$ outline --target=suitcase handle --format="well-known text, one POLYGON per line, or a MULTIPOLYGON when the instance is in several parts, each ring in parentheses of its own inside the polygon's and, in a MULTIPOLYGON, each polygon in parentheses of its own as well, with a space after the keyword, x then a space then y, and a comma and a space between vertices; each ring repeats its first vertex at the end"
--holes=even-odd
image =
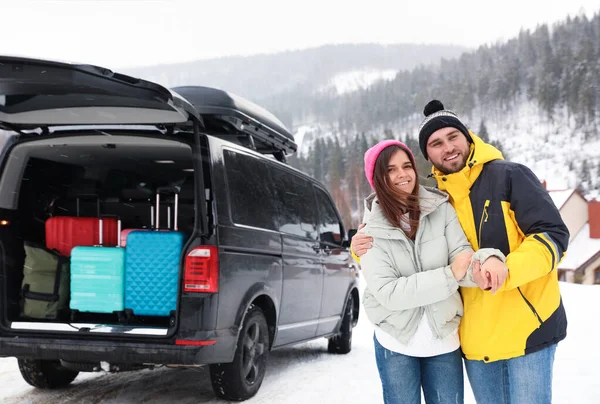
MULTIPOLYGON (((156 230, 160 229, 159 219, 160 215, 160 194, 174 194, 174 223, 173 230, 176 231, 178 230, 178 205, 179 201, 178 199, 181 188, 180 186, 166 186, 157 188, 156 197, 156 208, 155 215, 156 230)), ((171 211, 170 206, 167 209, 167 223, 168 229, 171 229, 171 211)))
MULTIPOLYGON (((103 244, 103 218, 101 215, 99 218, 99 245, 102 246, 103 244)), ((121 221, 119 218, 117 221, 117 247, 121 247, 120 232, 121 234, 121 221)))

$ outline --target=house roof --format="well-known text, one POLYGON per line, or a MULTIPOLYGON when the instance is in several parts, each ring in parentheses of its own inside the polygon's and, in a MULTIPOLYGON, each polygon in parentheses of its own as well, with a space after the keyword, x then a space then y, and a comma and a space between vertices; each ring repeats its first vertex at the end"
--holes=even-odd
POLYGON ((569 244, 566 255, 558 268, 568 270, 577 270, 583 265, 600 252, 600 238, 590 238, 590 232, 589 223, 586 223, 569 244))
POLYGON ((548 192, 554 203, 559 210, 560 210, 570 197, 575 191, 575 189, 566 189, 564 190, 549 190, 548 192))

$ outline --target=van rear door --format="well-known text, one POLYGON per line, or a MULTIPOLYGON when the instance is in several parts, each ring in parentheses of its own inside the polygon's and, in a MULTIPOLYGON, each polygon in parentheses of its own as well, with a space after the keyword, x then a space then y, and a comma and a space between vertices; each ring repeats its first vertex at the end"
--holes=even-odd
POLYGON ((117 73, 102 67, 7 56, 0 56, 0 127, 11 130, 61 125, 110 124, 172 124, 188 122, 191 118, 201 119, 193 106, 183 98, 158 84, 117 73))

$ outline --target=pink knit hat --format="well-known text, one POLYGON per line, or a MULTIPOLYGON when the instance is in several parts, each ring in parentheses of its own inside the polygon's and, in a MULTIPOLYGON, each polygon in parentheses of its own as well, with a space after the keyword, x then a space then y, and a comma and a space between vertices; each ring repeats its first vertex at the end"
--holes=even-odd
POLYGON ((364 157, 364 164, 365 174, 372 188, 375 189, 373 181, 375 165, 378 157, 385 148, 392 146, 397 146, 403 149, 407 154, 412 163, 414 168, 416 169, 416 166, 414 156, 411 150, 403 143, 397 140, 391 139, 387 139, 389 140, 384 140, 378 143, 366 151, 364 157))

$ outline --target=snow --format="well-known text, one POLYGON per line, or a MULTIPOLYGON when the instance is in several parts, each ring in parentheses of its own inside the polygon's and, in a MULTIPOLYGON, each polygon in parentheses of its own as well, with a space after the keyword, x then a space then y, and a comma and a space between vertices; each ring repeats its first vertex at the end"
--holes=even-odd
POLYGON ((565 257, 559 266, 560 269, 576 270, 587 261, 595 255, 600 252, 600 239, 590 238, 590 230, 589 223, 586 223, 570 243, 565 257))
MULTIPOLYGON (((261 404, 322 402, 327 404, 340 403, 382 403, 380 383, 375 363, 373 348, 373 328, 361 310, 361 317, 354 331, 352 352, 347 355, 332 355, 327 353, 327 343, 323 339, 271 352, 266 377, 257 395, 246 402, 261 404)), ((181 368, 171 369, 164 368, 114 374, 102 373, 81 373, 69 388, 56 391, 43 391, 32 388, 21 379, 15 358, 0 358, 0 401, 6 404, 25 403, 162 403, 166 402, 189 403, 223 403, 213 396, 207 368, 185 369, 181 368)), ((569 284, 561 282, 560 286, 569 322, 567 338, 559 344, 555 357, 553 403, 591 404, 600 402, 600 350, 596 349, 600 332, 600 286, 569 284)), ((475 403, 465 376, 465 404, 475 403)))
POLYGON ((556 207, 560 210, 562 207, 573 193, 575 189, 568 189, 566 190, 548 190, 549 194, 553 201, 556 207))
POLYGON ((339 94, 349 93, 360 89, 364 89, 370 86, 374 83, 380 80, 386 80, 388 81, 394 79, 398 71, 393 69, 382 70, 376 69, 365 69, 361 70, 356 70, 340 73, 337 74, 330 79, 328 85, 327 85, 319 91, 326 91, 332 88, 339 94))
POLYGON ((297 127, 294 133, 294 139, 298 147, 297 152, 298 155, 308 155, 308 148, 312 142, 312 134, 316 129, 311 125, 305 124, 297 127))
POLYGON ((592 190, 585 195, 585 196, 588 201, 596 200, 600 201, 600 190, 592 190))

